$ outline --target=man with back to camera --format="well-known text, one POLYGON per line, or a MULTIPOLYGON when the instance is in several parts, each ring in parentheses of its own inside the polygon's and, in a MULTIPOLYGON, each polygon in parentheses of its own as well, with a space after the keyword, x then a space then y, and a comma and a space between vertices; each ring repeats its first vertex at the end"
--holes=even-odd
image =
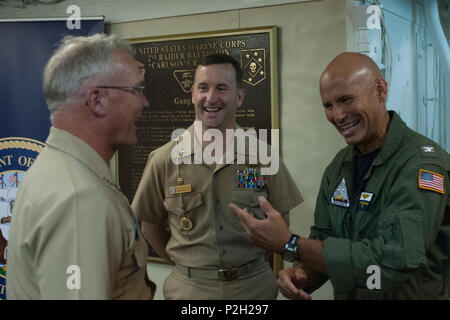
POLYGON ((235 205, 230 204, 255 243, 274 252, 280 252, 289 261, 298 261, 299 265, 281 271, 278 282, 281 292, 289 299, 310 299, 309 294, 330 278, 336 299, 448 299, 448 275, 450 224, 449 174, 450 166, 449 155, 434 142, 408 128, 396 112, 386 110, 387 84, 375 63, 367 56, 356 53, 342 53, 332 60, 320 77, 320 91, 326 117, 335 127, 349 145, 338 153, 324 173, 316 204, 314 220, 309 239, 293 234, 266 199, 260 198, 260 204, 269 218, 260 222, 235 205), (370 278, 379 267, 380 281, 370 278))
POLYGON ((143 78, 129 44, 117 37, 97 34, 89 37, 66 37, 45 66, 43 84, 44 92, 51 115, 52 125, 46 146, 26 173, 19 187, 15 210, 11 225, 8 256, 7 299, 152 299, 156 286, 146 277, 147 246, 139 230, 138 225, 128 201, 116 184, 108 165, 114 153, 120 146, 137 144, 135 122, 148 102, 143 94, 143 78))
MULTIPOLYGON (((166 278, 163 291, 166 299, 275 299, 278 292, 275 275, 265 258, 266 250, 253 245, 237 218, 228 207, 229 202, 234 201, 243 205, 260 218, 265 217, 258 207, 258 196, 263 195, 270 199, 286 221, 290 209, 302 202, 301 195, 281 160, 278 173, 262 177, 262 164, 251 165, 247 162, 240 164, 236 161, 242 154, 231 146, 227 138, 223 139, 224 155, 233 155, 233 162, 195 163, 197 140, 201 153, 211 146, 211 142, 205 138, 208 133, 216 132, 226 135, 226 131, 238 128, 235 119, 236 109, 242 105, 246 93, 241 86, 242 71, 237 61, 226 55, 205 56, 200 60, 194 76, 194 83, 191 89, 196 121, 179 137, 151 153, 132 204, 142 224, 143 233, 157 253, 168 262, 175 265, 171 274, 166 278), (168 221, 170 232, 164 227, 168 221), (178 147, 187 142, 186 147, 178 147)), ((246 160, 251 156, 247 145, 244 153, 246 160)))

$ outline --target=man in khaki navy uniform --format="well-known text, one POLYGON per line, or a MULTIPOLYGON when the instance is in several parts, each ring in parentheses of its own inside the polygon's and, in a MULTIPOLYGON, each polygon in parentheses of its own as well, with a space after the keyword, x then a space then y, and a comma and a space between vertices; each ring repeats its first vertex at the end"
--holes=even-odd
POLYGON ((349 145, 338 153, 324 173, 316 204, 315 221, 308 239, 293 235, 277 216, 267 201, 260 202, 268 217, 263 223, 255 221, 239 208, 233 206, 254 241, 266 248, 277 251, 285 245, 295 259, 300 262, 298 266, 280 271, 278 282, 280 289, 285 296, 292 299, 309 299, 308 293, 321 286, 327 279, 331 279, 336 299, 448 299, 448 275, 450 228, 450 215, 449 182, 450 156, 431 140, 409 129, 397 113, 386 110, 387 84, 375 63, 369 57, 355 53, 344 53, 337 56, 326 68, 320 79, 320 91, 327 119, 333 124, 349 145))
POLYGON ((261 165, 252 160, 252 155, 248 148, 242 152, 235 142, 233 150, 229 145, 224 154, 232 152, 233 160, 207 164, 208 160, 195 165, 195 144, 199 145, 201 153, 208 147, 201 132, 213 128, 225 135, 226 129, 236 129, 235 112, 244 100, 245 92, 240 86, 242 72, 238 63, 227 55, 213 55, 202 59, 197 68, 192 89, 192 98, 196 113, 196 121, 179 138, 168 143, 150 154, 145 170, 132 205, 142 223, 143 233, 158 254, 175 267, 165 281, 163 291, 166 299, 275 299, 277 295, 276 277, 265 257, 267 251, 252 244, 237 218, 227 206, 232 201, 239 203, 260 219, 264 219, 264 214, 258 207, 257 197, 262 195, 268 198, 287 220, 289 210, 302 202, 301 195, 284 165, 280 162, 278 173, 265 176, 261 174, 261 165), (237 164, 240 156, 248 160, 243 164, 237 164), (167 221, 170 229, 170 234, 165 228, 167 221))
POLYGON ((52 126, 44 149, 24 176, 19 188, 10 231, 8 258, 7 299, 151 299, 156 286, 147 278, 146 270, 148 249, 128 201, 114 181, 108 163, 119 145, 136 145, 136 129, 134 123, 148 102, 142 94, 143 77, 134 59, 129 45, 116 37, 98 34, 90 37, 66 37, 48 62, 44 72, 44 91, 51 114, 52 126))

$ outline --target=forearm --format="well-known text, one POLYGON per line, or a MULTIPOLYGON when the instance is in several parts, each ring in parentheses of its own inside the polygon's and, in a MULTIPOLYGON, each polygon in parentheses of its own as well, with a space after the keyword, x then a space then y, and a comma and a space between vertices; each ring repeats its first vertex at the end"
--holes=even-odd
POLYGON ((327 273, 324 262, 323 255, 323 245, 322 241, 305 238, 300 238, 298 241, 299 261, 302 265, 306 267, 308 270, 324 274, 328 274, 327 273))
POLYGON ((142 231, 146 240, 150 243, 151 246, 158 255, 168 263, 173 264, 165 248, 170 238, 170 234, 164 227, 160 225, 143 222, 142 225, 142 231))
POLYGON ((300 263, 294 267, 299 268, 300 268, 304 271, 307 276, 306 281, 304 286, 304 290, 308 293, 312 293, 313 292, 317 289, 319 288, 329 279, 327 275, 324 274, 314 270, 308 266, 309 265, 302 263, 300 263))
POLYGON ((287 226, 290 226, 290 216, 289 211, 287 212, 282 214, 282 216, 284 220, 285 221, 287 226))

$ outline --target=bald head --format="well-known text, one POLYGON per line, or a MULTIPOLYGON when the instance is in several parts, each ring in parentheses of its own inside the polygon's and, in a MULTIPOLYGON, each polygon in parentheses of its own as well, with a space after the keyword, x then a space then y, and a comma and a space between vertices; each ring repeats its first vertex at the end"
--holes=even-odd
POLYGON ((386 110, 387 86, 380 70, 373 60, 366 56, 358 53, 345 52, 334 58, 325 69, 320 78, 320 92, 328 121, 332 123, 344 138, 348 144, 357 146, 361 152, 373 151, 382 145, 389 121, 389 116, 386 110))
POLYGON ((320 81, 331 79, 336 79, 341 78, 350 81, 356 80, 370 83, 372 81, 379 78, 383 78, 381 71, 373 60, 369 57, 360 53, 350 52, 344 52, 335 57, 328 65, 322 74, 320 81))

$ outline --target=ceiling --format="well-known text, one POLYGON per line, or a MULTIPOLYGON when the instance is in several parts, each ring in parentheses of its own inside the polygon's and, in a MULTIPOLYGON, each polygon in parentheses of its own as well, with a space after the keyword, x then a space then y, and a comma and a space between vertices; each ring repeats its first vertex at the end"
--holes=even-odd
POLYGON ((0 0, 0 19, 19 19, 42 18, 67 18, 72 11, 67 12, 70 5, 76 4, 80 9, 81 17, 105 16, 105 23, 112 23, 132 21, 202 13, 268 6, 307 1, 305 0, 230 0, 226 1, 222 0, 114 0, 79 0, 75 1, 53 0, 0 0))

